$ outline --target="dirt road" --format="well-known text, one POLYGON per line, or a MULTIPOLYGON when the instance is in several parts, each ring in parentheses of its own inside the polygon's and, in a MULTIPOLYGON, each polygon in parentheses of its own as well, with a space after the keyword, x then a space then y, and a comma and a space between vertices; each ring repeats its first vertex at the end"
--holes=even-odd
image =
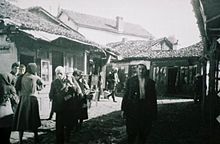
MULTIPOLYGON (((199 111, 199 105, 193 103, 193 101, 188 99, 184 100, 158 100, 158 120, 154 124, 152 132, 148 140, 148 144, 209 144, 208 133, 208 129, 201 125, 201 119, 199 111)), ((117 99, 119 103, 114 103, 110 100, 108 100, 98 103, 99 107, 94 109, 90 109, 90 115, 94 117, 90 119, 84 123, 82 129, 79 131, 71 134, 70 144, 126 144, 126 135, 124 122, 120 115, 120 99, 117 99), (97 117, 95 116, 101 115, 101 110, 108 114, 97 117), (100 114, 97 114, 99 110, 100 114)), ((40 130, 40 142, 43 144, 55 144, 55 136, 54 121, 48 121, 42 120, 43 125, 40 130)), ((33 135, 26 138, 25 143, 33 143, 33 135)), ((17 143, 16 137, 13 143, 17 143)))

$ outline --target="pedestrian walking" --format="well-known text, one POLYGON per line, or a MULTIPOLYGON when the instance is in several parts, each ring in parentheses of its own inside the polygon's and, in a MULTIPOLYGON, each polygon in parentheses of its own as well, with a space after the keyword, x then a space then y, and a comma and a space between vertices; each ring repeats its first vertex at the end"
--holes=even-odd
POLYGON ((108 77, 109 80, 108 81, 109 85, 108 83, 109 87, 108 85, 109 88, 108 88, 110 91, 111 92, 107 97, 108 99, 111 95, 112 96, 113 102, 117 102, 115 99, 115 95, 117 87, 117 85, 120 81, 118 75, 118 68, 114 68, 112 73, 110 73, 110 75, 108 77))
POLYGON ((149 78, 149 74, 145 65, 143 64, 138 64, 137 69, 137 75, 132 77, 127 80, 126 86, 125 93, 123 98, 121 107, 122 111, 122 114, 126 121, 126 130, 128 138, 128 144, 145 144, 152 127, 152 121, 156 119, 157 115, 157 104, 156 97, 155 82, 151 79, 149 78))
POLYGON ((37 101, 38 91, 42 89, 44 85, 42 79, 38 76, 37 75, 37 65, 34 63, 29 63, 27 67, 27 71, 22 78, 21 83, 21 90, 20 92, 21 98, 19 102, 18 107, 15 114, 14 126, 14 130, 20 131, 19 132, 19 137, 20 143, 22 143, 23 133, 25 131, 29 131, 34 132, 34 139, 35 143, 39 143, 38 133, 38 129, 41 125, 39 110, 38 99, 37 101))
POLYGON ((65 74, 64 69, 62 66, 58 66, 55 70, 56 75, 56 79, 51 83, 51 88, 49 94, 50 99, 54 102, 54 111, 56 114, 56 143, 59 144, 63 144, 65 140, 64 130, 65 131, 66 130, 66 139, 67 143, 69 141, 70 133, 72 129, 77 122, 76 111, 77 113, 77 105, 75 99, 77 96, 76 92, 77 92, 78 87, 73 80, 74 78, 70 76, 68 78, 65 74))
POLYGON ((1 143, 8 144, 10 144, 10 136, 12 127, 13 119, 13 111, 11 101, 10 99, 12 98, 16 95, 16 91, 13 85, 12 84, 13 80, 13 76, 10 74, 6 73, 2 73, 1 75, 0 73, 0 129, 1 143))
POLYGON ((99 74, 98 79, 98 85, 97 83, 98 90, 98 94, 97 101, 100 101, 100 99, 102 92, 102 78, 101 74, 99 74))

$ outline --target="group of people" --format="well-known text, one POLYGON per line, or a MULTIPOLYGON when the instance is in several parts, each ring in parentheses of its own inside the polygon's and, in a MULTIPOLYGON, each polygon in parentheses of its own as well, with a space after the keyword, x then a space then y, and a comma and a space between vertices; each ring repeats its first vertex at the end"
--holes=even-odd
POLYGON ((87 101, 87 97, 90 93, 89 87, 84 78, 83 77, 82 72, 78 70, 76 70, 71 74, 73 75, 66 75, 63 67, 62 66, 58 66, 55 70, 56 75, 56 79, 52 82, 50 92, 49 91, 49 96, 52 101, 52 108, 53 110, 56 114, 56 143, 59 144, 63 144, 65 140, 66 141, 68 142, 70 137, 70 133, 72 130, 76 130, 80 129, 83 122, 83 120, 88 119, 87 101))
POLYGON ((13 63, 11 69, 11 73, 1 73, 0 76, 0 133, 2 142, 6 144, 10 144, 10 137, 11 131, 19 131, 19 139, 22 144, 22 140, 24 131, 30 131, 34 132, 34 139, 35 143, 39 143, 38 133, 37 131, 41 124, 37 96, 37 91, 41 90, 44 86, 43 82, 39 76, 37 76, 37 65, 34 63, 29 63, 26 69, 25 65, 20 65, 17 63, 13 63))
MULTIPOLYGON (((19 140, 22 144, 22 140, 24 131, 30 131, 34 133, 34 139, 35 143, 39 143, 38 133, 38 129, 41 125, 39 110, 38 100, 37 99, 38 93, 44 86, 43 80, 37 75, 37 65, 34 63, 29 63, 26 69, 25 65, 20 65, 17 63, 13 63, 11 69, 11 73, 0 73, 0 134, 3 139, 2 140, 5 144, 9 144, 11 131, 19 131, 19 140)), ((83 76, 82 71, 76 70, 70 75, 66 75, 63 66, 58 66, 55 70, 56 75, 56 79, 51 83, 51 88, 49 93, 49 97, 52 102, 52 111, 56 113, 56 143, 60 144, 64 143, 64 132, 68 142, 70 133, 72 129, 80 129, 84 119, 88 119, 87 102, 86 96, 90 94, 90 90, 88 85, 83 76)))
MULTIPOLYGON (((0 131, 1 139, 6 144, 10 144, 10 134, 12 130, 19 131, 19 137, 20 143, 22 143, 23 131, 29 131, 34 132, 34 139, 35 143, 39 143, 38 133, 38 129, 41 125, 37 96, 37 91, 41 90, 44 86, 42 79, 37 74, 37 65, 34 63, 29 63, 25 71, 25 66, 23 66, 16 63, 13 64, 11 73, 0 73, 0 131), (17 96, 18 100, 15 100, 17 96), (18 75, 18 70, 20 71, 18 75)), ((70 133, 72 130, 76 130, 81 127, 83 120, 88 119, 87 102, 87 97, 90 93, 89 87, 85 80, 81 71, 75 70, 72 74, 66 75, 63 66, 58 66, 55 70, 56 76, 55 80, 52 81, 50 90, 49 97, 52 102, 52 112, 56 113, 56 144, 62 144, 69 141, 70 137, 70 133)), ((140 63, 137 67, 137 75, 133 76, 127 80, 125 91, 121 106, 122 116, 125 120, 126 130, 128 137, 128 144, 145 144, 148 136, 151 130, 153 121, 157 119, 157 102, 155 84, 153 80, 149 78, 149 74, 145 65, 140 63)), ((114 83, 111 95, 114 101, 115 89, 114 89, 116 85, 114 83)), ((117 75, 113 75, 114 79, 117 79, 117 75)), ((117 69, 113 72, 117 73, 117 69)), ((117 81, 113 83, 119 82, 117 81)))

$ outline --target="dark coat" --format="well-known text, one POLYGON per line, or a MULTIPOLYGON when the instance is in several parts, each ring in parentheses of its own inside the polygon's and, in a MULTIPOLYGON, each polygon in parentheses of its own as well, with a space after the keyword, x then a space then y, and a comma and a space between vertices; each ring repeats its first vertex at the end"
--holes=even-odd
POLYGON ((145 85, 145 99, 141 100, 138 98, 140 97, 139 86, 138 76, 134 76, 129 79, 128 80, 126 84, 125 94, 122 101, 122 105, 121 108, 123 112, 124 110, 125 117, 138 120, 141 115, 141 119, 145 121, 145 120, 149 121, 155 120, 157 116, 157 103, 156 94, 155 83, 152 79, 146 78, 145 85), (141 109, 140 107, 141 104, 141 109))
POLYGON ((13 76, 11 74, 5 73, 1 73, 0 76, 0 128, 4 128, 13 126, 12 125, 13 119, 13 113, 10 99, 15 96, 16 91, 15 90, 14 86, 12 85, 13 81, 13 76))
POLYGON ((49 97, 53 102, 54 111, 56 112, 60 112, 63 111, 64 98, 65 94, 64 88, 64 84, 61 80, 57 79, 55 79, 51 84, 51 88, 49 93, 49 97))
POLYGON ((88 114, 87 99, 87 95, 85 93, 86 88, 85 87, 83 83, 84 82, 77 81, 82 91, 83 95, 83 97, 79 99, 79 119, 88 119, 88 114))
POLYGON ((58 113, 64 113, 64 122, 67 121, 66 123, 73 122, 70 120, 75 119, 78 117, 79 105, 79 99, 76 93, 76 91, 73 85, 69 85, 69 84, 66 80, 62 81, 58 79, 57 79, 52 82, 51 87, 49 94, 49 98, 53 101, 53 107, 55 112, 58 113))

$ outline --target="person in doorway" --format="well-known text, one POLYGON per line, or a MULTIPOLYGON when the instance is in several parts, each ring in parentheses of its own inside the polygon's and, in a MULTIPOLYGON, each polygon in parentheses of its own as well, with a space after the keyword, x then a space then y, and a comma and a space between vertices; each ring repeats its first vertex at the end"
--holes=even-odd
POLYGON ((19 131, 19 139, 22 144, 22 140, 24 131, 29 131, 34 132, 34 139, 35 143, 39 143, 38 133, 38 129, 41 125, 39 110, 39 106, 37 98, 38 94, 38 90, 39 92, 44 86, 42 79, 38 76, 37 75, 37 65, 34 63, 29 63, 27 67, 27 71, 24 75, 21 82, 21 90, 20 92, 21 98, 19 102, 18 107, 15 114, 14 127, 14 129, 19 131))
POLYGON ((202 97, 203 83, 203 76, 199 74, 196 74, 194 84, 195 88, 194 101, 195 103, 200 102, 201 102, 202 97))
POLYGON ((137 75, 132 77, 127 80, 125 92, 122 102, 121 108, 122 112, 122 116, 125 118, 126 122, 126 130, 128 138, 128 144, 145 144, 152 127, 152 123, 157 117, 157 107, 155 83, 152 79, 149 78, 149 74, 145 65, 143 64, 138 64, 137 69, 137 75))
POLYGON ((109 81, 108 79, 109 83, 109 89, 111 92, 107 97, 108 99, 111 95, 112 96, 113 102, 117 102, 115 99, 115 95, 117 87, 117 85, 120 81, 118 75, 118 68, 114 68, 113 71, 109 76, 109 81))
POLYGON ((11 74, 5 73, 1 73, 0 76, 0 129, 1 143, 8 144, 10 144, 10 137, 13 121, 13 115, 14 115, 10 99, 16 94, 16 91, 13 85, 12 86, 13 77, 11 74))

